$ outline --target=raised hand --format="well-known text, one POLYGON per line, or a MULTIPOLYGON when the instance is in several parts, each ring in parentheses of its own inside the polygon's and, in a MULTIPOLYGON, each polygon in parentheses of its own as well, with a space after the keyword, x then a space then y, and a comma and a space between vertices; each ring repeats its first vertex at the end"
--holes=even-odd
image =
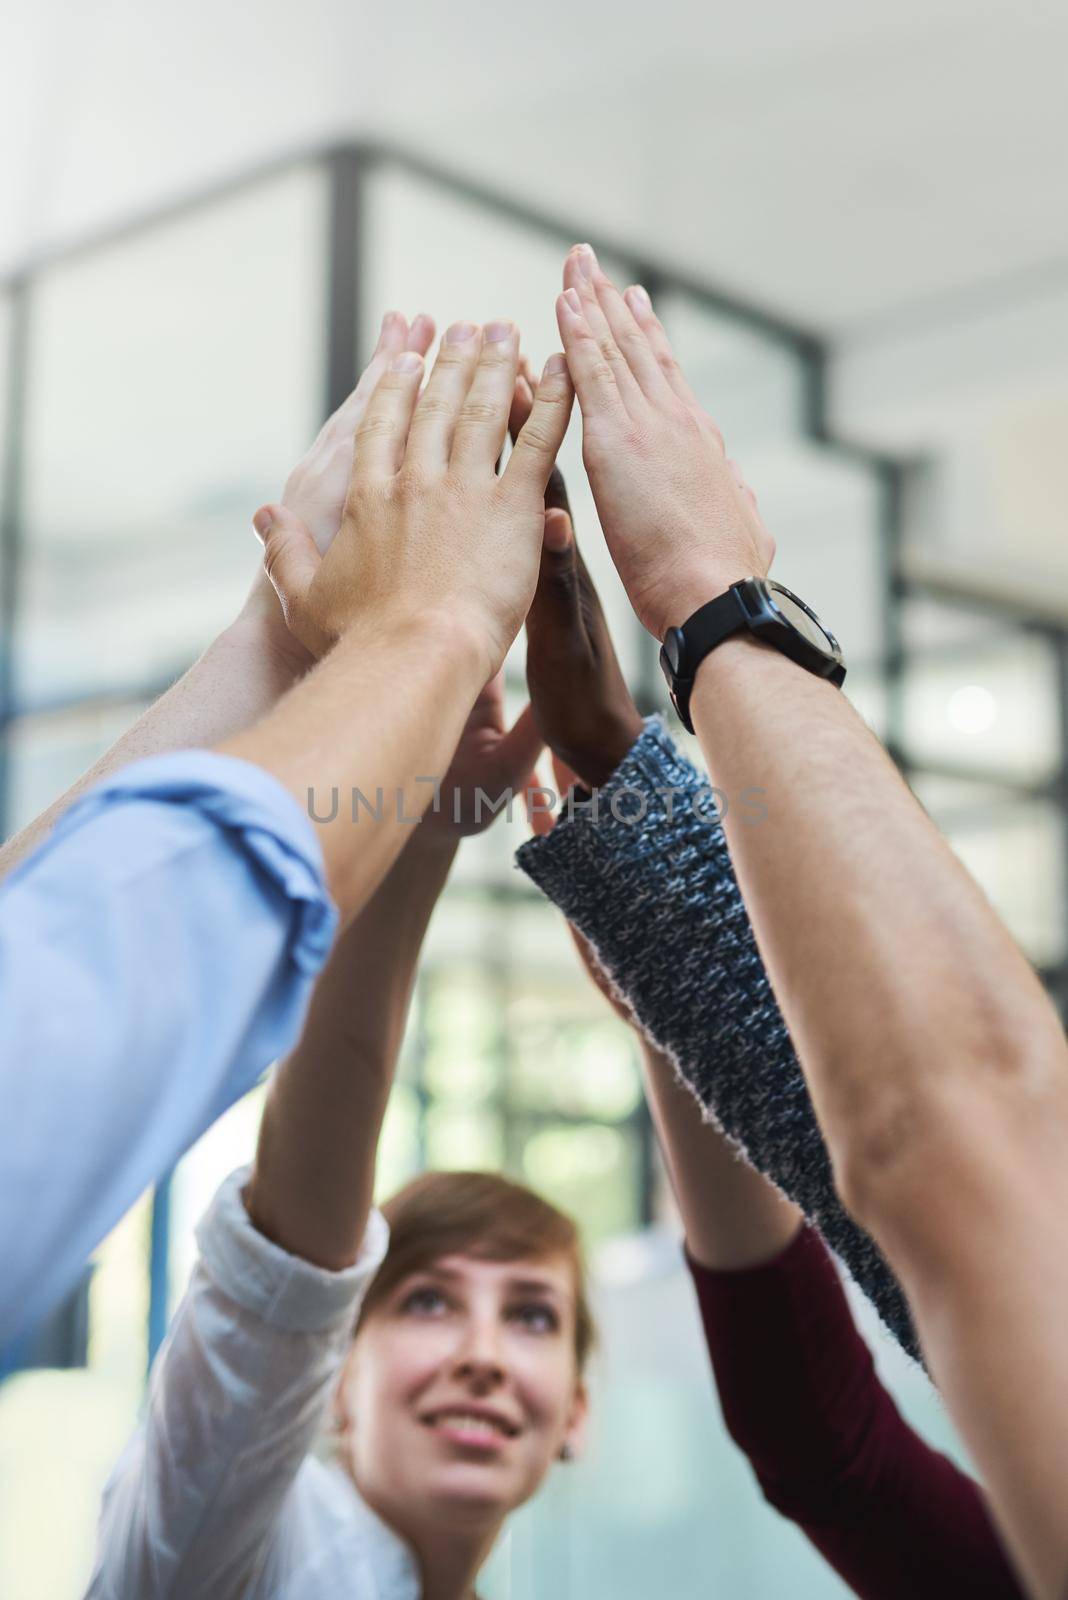
POLYGON ((673 355, 668 339, 643 288, 632 287, 622 296, 601 269, 590 246, 580 244, 568 256, 564 271, 565 292, 557 299, 558 324, 583 416, 583 455, 606 541, 639 620, 658 639, 740 578, 765 575, 775 548, 738 469, 726 458, 722 434, 697 401, 673 355))
POLYGON ((543 529, 545 486, 568 423, 573 396, 564 356, 551 356, 536 391, 531 413, 499 478, 495 467, 506 436, 518 368, 518 334, 512 323, 498 322, 483 329, 462 322, 448 329, 426 389, 419 391, 424 362, 415 351, 395 355, 373 393, 356 434, 353 466, 339 535, 323 557, 307 527, 284 507, 264 506, 254 520, 265 546, 265 566, 282 602, 288 626, 313 654, 322 655, 358 620, 389 628, 396 639, 397 671, 403 672, 407 627, 431 616, 451 630, 464 630, 484 668, 484 683, 496 673, 527 612, 536 584, 543 529))
MULTIPOLYGON (((527 648, 526 669, 533 718, 543 740, 590 788, 604 784, 642 730, 642 720, 624 680, 597 592, 576 544, 566 486, 558 467, 554 467, 545 493, 545 527, 537 587, 526 621, 527 648)), ((529 414, 533 395, 521 374, 512 410, 511 427, 517 433, 529 414)))
POLYGON ((377 345, 353 392, 328 419, 310 448, 290 473, 282 493, 282 504, 292 510, 308 527, 320 552, 324 554, 339 530, 353 464, 353 440, 375 389, 394 356, 409 350, 424 358, 436 333, 433 319, 421 313, 410 324, 401 312, 389 312, 384 316, 377 345))
MULTIPOLYGON (((433 319, 422 313, 410 324, 401 312, 388 312, 383 319, 376 347, 353 392, 329 418, 302 459, 288 475, 280 502, 307 526, 320 552, 324 553, 339 529, 352 466, 353 438, 374 388, 395 355, 407 350, 424 356, 436 332, 433 319)), ((311 664, 312 657, 286 629, 279 600, 261 564, 244 608, 244 615, 267 624, 272 641, 291 669, 299 672, 311 664)))
POLYGON ((503 800, 508 815, 513 794, 527 789, 544 742, 540 735, 530 706, 525 707, 510 730, 506 730, 504 716, 503 672, 498 672, 477 697, 446 775, 440 784, 435 806, 425 812, 417 835, 461 837, 486 830, 500 812, 497 805, 503 800))

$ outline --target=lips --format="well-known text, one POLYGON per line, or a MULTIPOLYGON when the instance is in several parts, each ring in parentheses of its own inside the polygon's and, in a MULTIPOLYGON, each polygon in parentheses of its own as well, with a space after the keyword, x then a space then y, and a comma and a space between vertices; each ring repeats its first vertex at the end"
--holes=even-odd
POLYGON ((446 1429, 452 1433, 462 1434, 473 1440, 493 1441, 499 1438, 510 1439, 517 1437, 520 1428, 503 1414, 493 1409, 474 1405, 459 1404, 439 1407, 423 1415, 419 1420, 430 1429, 446 1429))

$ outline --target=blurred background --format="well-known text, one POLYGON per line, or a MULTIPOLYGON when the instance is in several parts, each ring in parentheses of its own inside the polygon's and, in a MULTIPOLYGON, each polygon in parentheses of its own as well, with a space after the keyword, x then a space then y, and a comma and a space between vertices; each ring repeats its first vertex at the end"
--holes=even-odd
MULTIPOLYGON (((519 322, 536 367, 557 344, 552 307, 566 246, 588 237, 614 275, 648 286, 692 380, 755 488, 779 549, 775 574, 817 608, 844 643, 851 694, 1062 1004, 1068 999, 1068 211, 1063 207, 1068 13, 1058 4, 921 0, 757 0, 745 7, 623 0, 503 8, 469 3, 238 5, 8 2, 0 25, 0 774, 1 833, 16 831, 86 768, 237 611, 257 558, 249 513, 272 495, 359 371, 385 309, 519 322)), ((847 1592, 760 1498, 721 1425, 628 1035, 584 980, 558 918, 510 865, 525 828, 518 817, 467 843, 433 926, 379 1165, 383 1194, 425 1165, 505 1167, 574 1212, 591 1242, 603 1332, 591 1454, 518 1517, 483 1586, 488 1600, 611 1595, 837 1596, 847 1592)), ((236 1107, 119 1226, 68 1306, 9 1357, 0 1390, 0 1593, 4 1600, 69 1600, 86 1581, 100 1488, 138 1413, 146 1369, 192 1266, 192 1228, 224 1174, 252 1154, 263 1090, 236 1107)), ((642 709, 666 707, 653 644, 634 620, 599 540, 573 428, 564 453, 578 525, 642 709)), ((927 1436, 960 1454, 935 1395, 865 1319, 882 1370, 927 1436)), ((509 659, 511 710, 523 703, 522 642, 509 659)))

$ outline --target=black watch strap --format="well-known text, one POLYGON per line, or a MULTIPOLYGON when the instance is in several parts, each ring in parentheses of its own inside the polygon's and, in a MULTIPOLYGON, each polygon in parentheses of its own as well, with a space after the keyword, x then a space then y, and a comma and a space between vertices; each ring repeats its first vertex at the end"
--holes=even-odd
POLYGON ((749 619, 736 589, 733 585, 724 593, 701 607, 689 617, 685 623, 687 674, 692 681, 698 665, 711 650, 734 633, 749 626, 749 619))
POLYGON ((680 719, 689 732, 695 732, 689 711, 689 704, 697 669, 708 653, 725 639, 750 625, 739 594, 732 587, 701 607, 686 620, 685 629, 673 629, 674 653, 668 641, 661 647, 660 662, 668 682, 672 701, 680 719))

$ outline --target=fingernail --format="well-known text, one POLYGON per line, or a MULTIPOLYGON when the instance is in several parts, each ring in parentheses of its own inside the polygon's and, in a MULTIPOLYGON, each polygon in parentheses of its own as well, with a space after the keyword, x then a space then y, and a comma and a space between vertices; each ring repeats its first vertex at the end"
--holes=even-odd
POLYGON ((483 332, 484 342, 499 342, 510 338, 514 331, 514 324, 509 321, 497 321, 485 325, 483 332))
POLYGON ((595 253, 589 244, 581 244, 576 250, 580 272, 587 280, 592 278, 598 264, 595 253))
POLYGON ((405 351, 394 356, 390 363, 390 370, 395 372, 412 374, 420 370, 424 364, 422 358, 417 352, 405 351))
POLYGON ((384 331, 390 323, 394 321, 399 315, 399 313, 391 310, 386 312, 382 319, 381 330, 384 331))
POLYGON ((651 298, 643 286, 635 285, 627 289, 624 297, 633 310, 639 311, 651 309, 651 298))
POLYGON ((542 375, 543 379, 556 375, 566 373, 568 369, 566 357, 561 353, 557 353, 550 356, 545 364, 542 375))
POLYGON ((468 322, 460 322, 450 326, 445 335, 445 343, 452 344, 467 342, 478 332, 478 325, 468 322))
POLYGON ((253 525, 256 532, 261 538, 265 538, 273 524, 273 518, 270 511, 266 508, 261 508, 253 517, 253 525))
POLYGON ((569 288, 564 292, 562 297, 570 311, 577 316, 581 316, 581 300, 576 290, 569 288))
POLYGON ((544 543, 546 548, 554 553, 560 553, 567 549, 571 542, 572 530, 570 517, 564 512, 559 510, 552 510, 546 513, 544 529, 544 543))

